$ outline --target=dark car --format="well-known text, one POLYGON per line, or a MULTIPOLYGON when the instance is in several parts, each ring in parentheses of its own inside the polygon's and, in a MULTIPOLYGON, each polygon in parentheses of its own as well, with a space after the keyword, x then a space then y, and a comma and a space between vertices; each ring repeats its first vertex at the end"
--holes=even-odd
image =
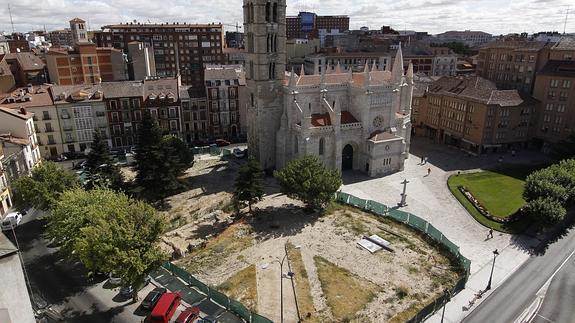
POLYGON ((180 314, 177 318, 175 322, 178 323, 191 323, 195 321, 199 316, 201 310, 197 307, 188 307, 182 312, 180 314))
POLYGON ((230 145, 230 142, 223 139, 216 139, 215 142, 216 145, 220 147, 222 147, 230 145))
POLYGON ((160 287, 156 287, 158 288, 155 288, 151 291, 148 294, 144 299, 141 304, 142 307, 146 309, 152 309, 156 304, 162 295, 166 293, 167 292, 166 288, 160 287))

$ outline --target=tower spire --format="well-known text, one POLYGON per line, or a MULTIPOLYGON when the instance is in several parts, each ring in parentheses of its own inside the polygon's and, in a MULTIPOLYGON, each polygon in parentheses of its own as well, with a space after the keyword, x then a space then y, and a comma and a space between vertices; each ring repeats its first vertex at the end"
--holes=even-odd
POLYGON ((401 46, 401 42, 400 41, 399 46, 399 47, 397 51, 392 69, 392 76, 394 80, 399 81, 403 75, 403 59, 401 46))

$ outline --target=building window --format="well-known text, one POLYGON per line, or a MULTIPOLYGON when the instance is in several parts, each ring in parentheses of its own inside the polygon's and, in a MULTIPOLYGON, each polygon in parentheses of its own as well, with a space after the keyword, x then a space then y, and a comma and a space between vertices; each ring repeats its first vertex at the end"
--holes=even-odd
POLYGON ((325 142, 324 138, 320 138, 319 145, 319 155, 324 155, 325 146, 325 142))
POLYGON ((555 79, 552 79, 550 82, 550 87, 552 88, 554 88, 558 87, 559 84, 559 80, 555 79))
POLYGON ((271 6, 270 2, 267 2, 265 7, 266 21, 267 22, 271 22, 271 6))
POLYGON ((566 89, 570 88, 571 84, 571 81, 569 80, 564 80, 562 84, 562 88, 566 88, 566 89))

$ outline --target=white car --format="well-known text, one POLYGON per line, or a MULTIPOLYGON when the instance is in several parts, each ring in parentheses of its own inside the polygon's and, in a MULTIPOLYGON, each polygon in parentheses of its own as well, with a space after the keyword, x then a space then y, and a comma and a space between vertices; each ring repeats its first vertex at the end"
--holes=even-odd
POLYGON ((14 212, 7 214, 0 224, 0 226, 3 232, 4 231, 11 230, 17 226, 18 226, 22 219, 22 214, 18 212, 14 212))

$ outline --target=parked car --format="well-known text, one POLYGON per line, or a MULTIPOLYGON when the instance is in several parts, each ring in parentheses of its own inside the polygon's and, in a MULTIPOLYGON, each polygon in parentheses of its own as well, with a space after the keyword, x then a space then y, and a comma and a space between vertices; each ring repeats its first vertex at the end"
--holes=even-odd
POLYGON ((195 307, 189 307, 180 313, 175 322, 178 323, 191 323, 195 321, 199 316, 200 312, 200 308, 193 306, 195 307))
POLYGON ((148 294, 143 300, 141 304, 142 307, 146 309, 152 309, 156 304, 162 295, 166 293, 167 289, 162 287, 159 287, 155 288, 151 291, 148 294))
POLYGON ((78 170, 80 170, 84 168, 87 162, 85 161, 87 160, 81 160, 83 161, 73 162, 73 169, 78 170))
POLYGON ((181 296, 177 293, 164 293, 160 298, 157 303, 154 307, 151 313, 150 318, 150 322, 157 323, 168 323, 172 318, 181 302, 181 296))
POLYGON ((219 322, 217 318, 211 315, 207 316, 198 321, 197 323, 217 323, 219 322))
POLYGON ((22 219, 22 214, 18 212, 12 212, 8 214, 7 214, 0 224, 1 230, 3 231, 12 230, 12 229, 17 227, 21 221, 22 219))
POLYGON ((234 148, 232 152, 235 157, 239 159, 244 158, 246 155, 244 151, 239 148, 234 148))
POLYGON ((77 159, 84 158, 87 156, 82 152, 64 152, 63 155, 65 157, 68 159, 77 159))
POLYGON ((219 147, 227 146, 230 145, 230 142, 226 140, 222 139, 216 139, 215 142, 215 144, 219 147))

